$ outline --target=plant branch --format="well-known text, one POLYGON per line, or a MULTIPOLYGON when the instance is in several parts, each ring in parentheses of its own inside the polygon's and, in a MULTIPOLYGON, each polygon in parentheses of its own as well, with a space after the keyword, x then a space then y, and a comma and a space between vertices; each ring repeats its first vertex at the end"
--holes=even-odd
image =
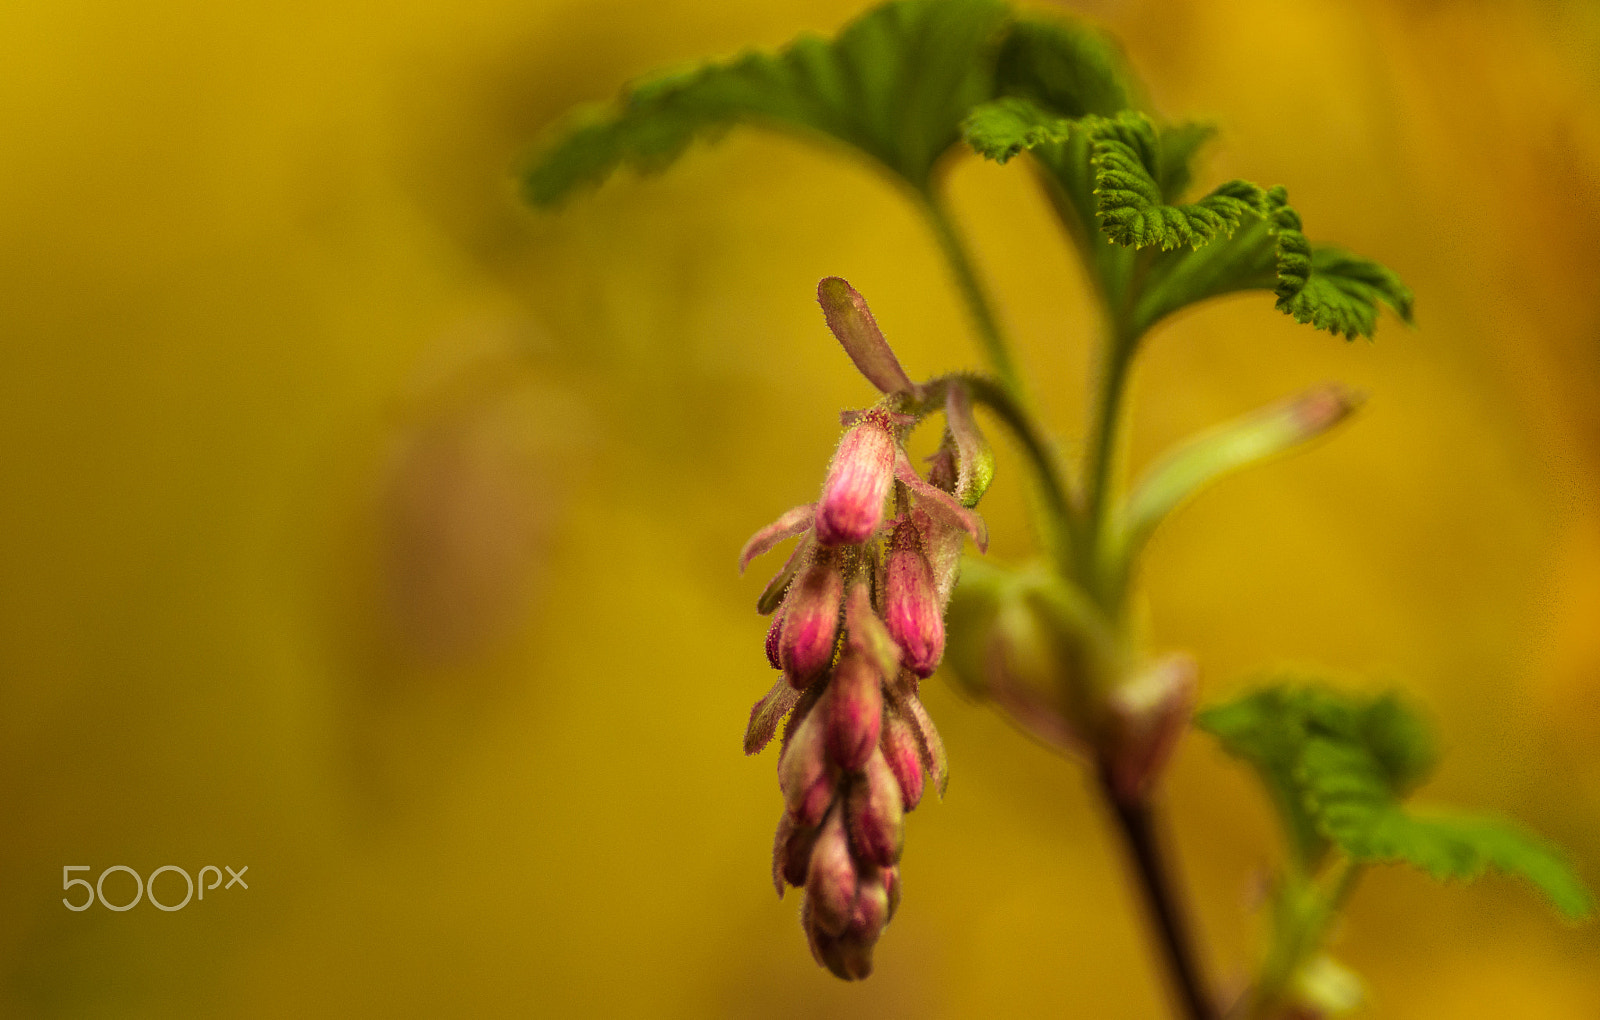
POLYGON ((1184 1016, 1190 1020, 1218 1020, 1219 1012, 1205 982, 1181 906, 1168 873, 1152 807, 1148 800, 1127 801, 1117 795, 1108 768, 1102 763, 1099 774, 1101 792, 1112 809, 1127 850, 1176 995, 1184 1016))
POLYGON ((930 190, 923 194, 921 205, 935 234, 976 326, 990 365, 1010 398, 1018 405, 1026 404, 1025 388, 1012 355, 1010 345, 1001 328, 991 302, 972 262, 966 243, 948 212, 944 200, 930 190))
POLYGON ((1347 858, 1342 858, 1320 882, 1295 873, 1286 877, 1287 885, 1279 889, 1272 947, 1263 963, 1260 975, 1244 999, 1228 1015, 1236 1020, 1271 1020, 1284 1004, 1284 997, 1297 973, 1323 946, 1328 929, 1362 874, 1363 866, 1347 858))
POLYGON ((1080 580, 1114 619, 1120 617, 1119 592, 1108 589, 1105 565, 1101 562, 1106 541, 1110 535, 1115 501, 1116 461, 1119 452, 1123 407, 1131 367, 1139 340, 1114 319, 1109 328, 1099 383, 1086 444, 1083 476, 1086 504, 1086 520, 1084 540, 1080 549, 1080 580))

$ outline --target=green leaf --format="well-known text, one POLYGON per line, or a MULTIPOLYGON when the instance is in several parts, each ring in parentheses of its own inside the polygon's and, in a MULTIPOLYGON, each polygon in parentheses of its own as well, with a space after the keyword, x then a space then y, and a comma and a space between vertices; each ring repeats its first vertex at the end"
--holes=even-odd
POLYGON ((1164 250, 1187 246, 1195 249, 1219 237, 1230 237, 1247 214, 1263 215, 1266 211, 1266 193, 1257 185, 1241 180, 1228 181, 1194 204, 1168 205, 1162 182, 1183 182, 1188 176, 1188 161, 1197 144, 1189 133, 1159 132, 1153 121, 1141 114, 1126 112, 1090 124, 1097 211, 1102 229, 1116 243, 1137 248, 1157 246, 1164 250), (1163 143, 1170 137, 1181 151, 1168 154, 1163 143))
POLYGON ((1412 322, 1412 294, 1392 271, 1377 263, 1333 247, 1313 246, 1304 235, 1300 216, 1288 203, 1286 189, 1276 187, 1266 190, 1264 208, 1244 215, 1232 236, 1214 241, 1196 250, 1163 252, 1150 264, 1133 312, 1133 328, 1142 333, 1167 315, 1209 298, 1248 289, 1270 289, 1276 294, 1276 307, 1300 321, 1347 338, 1374 334, 1380 302, 1389 305, 1405 322, 1412 322))
POLYGON ((1313 247, 1310 255, 1309 273, 1295 286, 1296 276, 1287 276, 1281 268, 1277 307, 1300 322, 1352 339, 1373 334, 1380 301, 1388 305, 1406 322, 1412 322, 1413 295, 1394 272, 1378 263, 1334 247, 1313 247))
POLYGON ((998 52, 996 71, 996 94, 1024 99, 1059 117, 1074 118, 1090 114, 1108 115, 1143 105, 1142 90, 1115 39, 1081 22, 1062 20, 1040 21, 1021 19, 1012 26, 998 52))
POLYGON ((1409 812, 1401 801, 1430 772, 1435 760, 1433 741, 1422 719, 1391 694, 1366 700, 1315 687, 1269 687, 1197 715, 1196 724, 1217 736, 1226 750, 1256 766, 1278 802, 1303 868, 1313 868, 1328 845, 1336 845, 1352 860, 1365 863, 1405 862, 1440 880, 1474 880, 1490 868, 1530 881, 1564 914, 1577 919, 1593 911, 1593 898, 1557 848, 1513 823, 1471 815, 1409 812))
POLYGON ((1306 720, 1311 713, 1314 691, 1278 686, 1259 690, 1228 703, 1198 711, 1193 724, 1217 738, 1226 752, 1252 765, 1269 791, 1289 839, 1292 851, 1305 870, 1310 870, 1326 851, 1327 843, 1307 809, 1296 774, 1303 745, 1307 739, 1306 720))
POLYGON ((1123 515, 1117 556, 1127 570, 1155 529, 1177 507, 1220 478, 1236 470, 1272 459, 1320 436, 1348 417, 1361 403, 1362 396, 1336 384, 1325 384, 1218 426, 1181 443, 1154 463, 1129 495, 1123 515))
POLYGON ((833 41, 803 35, 777 54, 747 53, 737 59, 647 81, 626 91, 615 107, 581 110, 523 176, 528 201, 541 206, 555 205, 580 185, 597 184, 624 163, 642 172, 658 171, 676 159, 693 140, 747 122, 825 135, 869 155, 917 189, 926 189, 936 160, 959 139, 959 122, 974 105, 991 97, 993 51, 1008 8, 999 0, 901 0, 873 9, 844 28, 833 41))
POLYGON ((1016 97, 1005 97, 975 107, 962 124, 963 136, 970 146, 985 158, 1004 164, 1019 153, 1050 143, 1067 142, 1077 122, 1053 114, 1029 100, 1016 97))

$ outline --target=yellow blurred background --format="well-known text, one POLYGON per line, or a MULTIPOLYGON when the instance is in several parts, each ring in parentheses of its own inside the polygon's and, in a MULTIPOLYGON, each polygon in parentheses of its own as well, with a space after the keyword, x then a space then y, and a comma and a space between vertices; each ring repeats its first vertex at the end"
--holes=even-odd
MULTIPOLYGON (((854 2, 262 2, 15 0, 0 7, 0 1015, 16 1016, 1158 1017, 1163 999, 1113 843, 1079 769, 1040 750, 936 679, 927 694, 954 763, 949 795, 909 818, 904 903, 865 985, 840 985, 809 960, 791 900, 774 900, 766 861, 780 805, 771 758, 738 753, 748 705, 770 684, 753 603, 769 564, 739 579, 733 557, 747 533, 816 491, 837 431, 835 412, 873 396, 824 330, 811 295, 819 276, 843 274, 863 290, 914 376, 976 363, 970 332, 929 236, 901 197, 865 167, 781 136, 740 131, 649 181, 625 175, 553 215, 520 207, 509 170, 556 114, 657 66, 838 27, 854 2), (174 912, 63 908, 61 867, 248 866, 247 882, 174 912)), ((1583 0, 1128 2, 1086 7, 1122 37, 1164 112, 1222 123, 1207 175, 1286 184, 1312 235, 1392 264, 1417 290, 1419 329, 1383 322, 1376 344, 1348 344, 1294 324, 1253 293, 1187 315, 1155 335, 1137 376, 1133 452, 1137 464, 1182 435, 1325 378, 1371 393, 1360 419, 1315 451, 1229 481, 1182 514, 1156 542, 1146 571, 1156 643, 1195 651, 1214 699, 1266 664, 1311 663, 1405 687, 1434 712, 1448 756, 1425 796, 1515 814, 1567 844, 1591 885, 1600 878, 1600 16, 1583 0)), ((1336 952, 1369 980, 1371 1017, 1600 1017, 1600 927, 1568 928, 1512 881, 1447 888, 1386 868, 1358 890, 1336 952)), ((953 190, 1055 430, 1072 449, 1085 403, 1089 309, 1078 277, 1025 171, 964 161, 953 190)), ((1277 852, 1262 798, 1205 740, 1188 740, 1164 795, 1210 969, 1223 987, 1242 982, 1261 935, 1250 892, 1277 852)), ((1020 465, 1007 449, 986 512, 1003 562, 1028 555, 1020 465)), ((131 878, 112 874, 107 896, 132 896, 131 878)))

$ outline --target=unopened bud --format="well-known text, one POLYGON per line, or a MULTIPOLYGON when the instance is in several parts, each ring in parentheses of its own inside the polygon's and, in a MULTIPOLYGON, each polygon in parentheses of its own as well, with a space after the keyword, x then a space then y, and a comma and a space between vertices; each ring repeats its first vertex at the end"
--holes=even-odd
POLYGON ((845 800, 847 826, 857 857, 880 867, 890 867, 898 862, 903 844, 902 800, 899 784, 881 752, 875 750, 868 760, 863 775, 854 781, 845 800))
POLYGON ((918 390, 905 373, 876 323, 864 299, 849 283, 839 277, 828 277, 819 282, 818 297, 829 327, 863 375, 884 393, 914 392, 918 390))
POLYGON ((902 892, 902 886, 897 867, 881 868, 879 875, 887 894, 887 908, 886 921, 892 921, 900 903, 902 892))
POLYGON ((865 765, 879 741, 883 705, 881 679, 877 670, 866 657, 849 650, 840 660, 834 671, 825 699, 827 706, 826 747, 828 756, 840 769, 857 772, 865 765))
POLYGON ((845 434, 830 466, 816 514, 814 535, 822 545, 859 544, 870 539, 883 519, 884 505, 893 475, 898 445, 888 416, 881 412, 869 412, 845 434))
POLYGON ((862 571, 852 582, 845 602, 845 625, 848 632, 847 642, 852 650, 867 657, 883 677, 896 676, 900 667, 901 651, 893 636, 874 610, 871 598, 871 584, 866 573, 862 571))
POLYGON ((875 942, 888 922, 888 893, 878 868, 870 867, 864 873, 859 875, 856 899, 852 907, 850 922, 845 935, 869 942, 875 942))
POLYGON ((789 811, 799 826, 814 826, 820 821, 833 796, 824 751, 824 737, 827 715, 827 699, 826 695, 805 716, 785 742, 778 762, 779 782, 789 811))
POLYGON ((841 980, 851 981, 864 979, 872 974, 873 964, 872 955, 875 942, 868 942, 848 935, 834 936, 821 929, 816 921, 808 899, 802 908, 801 919, 814 959, 841 980))
POLYGON ((851 857, 841 811, 831 813, 822 828, 812 849, 806 884, 807 900, 811 907, 813 919, 822 931, 835 936, 841 935, 849 924, 858 889, 857 867, 851 857))
POLYGON ((885 714, 881 739, 881 750, 887 766, 897 781, 900 791, 903 811, 910 811, 919 803, 924 787, 924 774, 920 744, 908 720, 890 705, 885 714))
POLYGON ((779 659, 786 676, 796 689, 805 689, 825 671, 833 655, 843 591, 843 579, 832 552, 819 548, 813 561, 792 589, 784 605, 784 622, 779 644, 779 659))
POLYGON ((923 552, 920 535, 916 526, 908 516, 895 527, 887 559, 884 607, 885 621, 890 634, 903 652, 902 662, 920 677, 931 676, 943 655, 945 636, 943 614, 931 565, 923 552))
POLYGON ((784 894, 786 886, 801 887, 805 885, 808 873, 811 853, 819 832, 816 827, 803 827, 796 824, 792 815, 785 811, 780 818, 773 849, 772 877, 780 899, 784 894))
POLYGON ((1108 698, 1111 751, 1111 773, 1118 797, 1132 804, 1147 795, 1169 759, 1192 714, 1197 692, 1198 668, 1193 657, 1179 653, 1158 660, 1129 681, 1115 689, 1108 698))
POLYGON ((967 387, 959 381, 953 381, 946 392, 947 443, 954 447, 957 477, 951 490, 964 507, 974 507, 982 498, 992 481, 995 468, 994 452, 977 425, 967 387))

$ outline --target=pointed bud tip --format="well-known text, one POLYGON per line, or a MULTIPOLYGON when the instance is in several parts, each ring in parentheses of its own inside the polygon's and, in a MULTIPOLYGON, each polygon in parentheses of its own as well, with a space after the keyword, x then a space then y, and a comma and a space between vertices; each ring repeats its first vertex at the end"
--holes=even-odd
POLYGON ((819 282, 817 296, 829 328, 863 376, 883 393, 917 393, 921 390, 908 377, 877 325, 864 299, 848 282, 838 277, 828 277, 819 282))

